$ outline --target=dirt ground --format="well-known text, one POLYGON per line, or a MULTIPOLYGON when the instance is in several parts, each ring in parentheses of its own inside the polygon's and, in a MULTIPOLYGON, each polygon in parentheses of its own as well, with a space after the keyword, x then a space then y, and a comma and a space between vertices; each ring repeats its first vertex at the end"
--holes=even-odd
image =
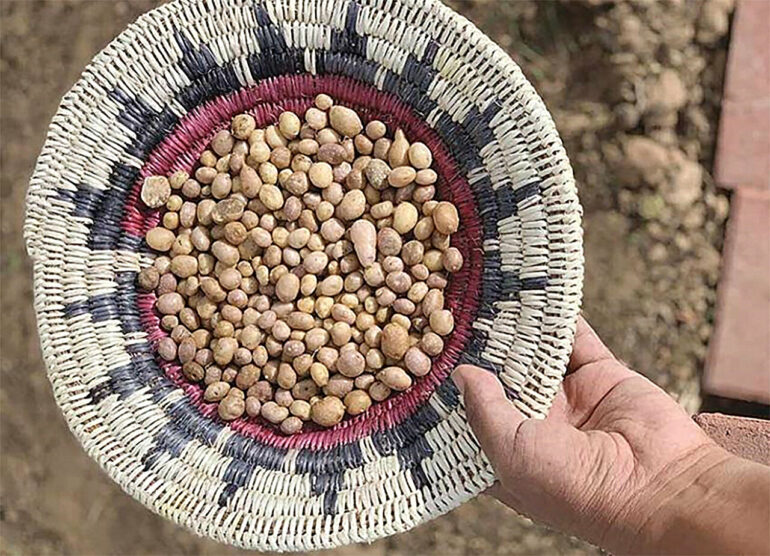
MULTIPOLYGON (((453 4, 512 54, 543 96, 553 114, 573 164, 585 210, 586 279, 584 309, 588 318, 619 356, 663 386, 692 412, 700 406, 699 378, 712 325, 723 229, 729 206, 727 197, 716 189, 710 176, 732 0, 615 3, 458 0, 453 4)), ((199 538, 150 513, 119 490, 83 452, 69 432, 53 400, 40 356, 32 307, 31 268, 20 234, 27 181, 60 96, 72 85, 89 59, 137 16, 158 3, 153 1, 0 0, 2 42, 1 61, 1 265, 0 404, 3 477, 0 486, 0 554, 234 554, 240 552, 199 538)), ((597 554, 593 547, 527 522, 491 499, 481 498, 409 533, 364 547, 349 547, 336 554, 597 554)))

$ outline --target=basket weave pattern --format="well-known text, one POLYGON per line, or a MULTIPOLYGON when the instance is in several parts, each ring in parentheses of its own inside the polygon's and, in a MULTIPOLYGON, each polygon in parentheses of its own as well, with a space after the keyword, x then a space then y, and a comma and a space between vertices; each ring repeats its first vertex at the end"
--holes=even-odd
POLYGON ((473 363, 497 374, 514 404, 528 416, 544 416, 563 376, 573 336, 582 287, 581 212, 570 167, 548 112, 514 63, 467 21, 433 0, 179 0, 146 14, 99 54, 60 105, 30 184, 25 236, 35 267, 35 300, 43 352, 57 401, 82 445, 126 491, 153 510, 205 536, 247 548, 285 550, 326 548, 398 533, 445 512, 487 488, 495 477, 467 424, 457 390, 447 375, 457 363, 473 363), (451 199, 461 211, 461 229, 453 239, 467 263, 452 281, 446 297, 458 325, 430 373, 409 390, 332 429, 285 437, 252 420, 218 421, 214 404, 204 403, 200 387, 185 382, 177 366, 156 360, 153 345, 164 334, 153 311, 154 295, 135 291, 136 272, 153 261, 142 237, 160 216, 142 206, 138 195, 144 176, 191 168, 210 139, 234 114, 249 110, 261 126, 271 122, 286 108, 302 114, 320 91, 355 109, 367 120, 377 117, 433 150, 440 197, 451 199))

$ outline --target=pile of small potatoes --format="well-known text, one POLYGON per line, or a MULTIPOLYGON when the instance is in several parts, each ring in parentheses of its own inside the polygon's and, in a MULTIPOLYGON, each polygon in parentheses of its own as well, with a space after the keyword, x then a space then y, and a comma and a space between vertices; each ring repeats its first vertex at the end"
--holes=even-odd
POLYGON ((395 392, 407 390, 416 378, 431 372, 432 358, 440 354, 455 322, 443 299, 449 273, 459 271, 464 262, 460 251, 449 244, 459 225, 458 211, 452 203, 435 199, 437 174, 432 168, 432 151, 423 142, 410 143, 400 129, 390 136, 384 122, 373 120, 364 126, 358 114, 321 93, 303 118, 292 112, 282 112, 276 124, 260 130, 249 113, 233 117, 230 129, 215 134, 192 176, 183 171, 146 178, 140 193, 148 208, 163 209, 159 225, 146 232, 146 244, 159 255, 137 275, 140 289, 156 293, 161 328, 171 333, 156 344, 160 358, 179 364, 186 379, 205 384, 204 401, 218 403, 218 416, 224 420, 260 416, 287 435, 299 433, 308 420, 322 427, 334 427, 347 415, 360 415, 395 392))

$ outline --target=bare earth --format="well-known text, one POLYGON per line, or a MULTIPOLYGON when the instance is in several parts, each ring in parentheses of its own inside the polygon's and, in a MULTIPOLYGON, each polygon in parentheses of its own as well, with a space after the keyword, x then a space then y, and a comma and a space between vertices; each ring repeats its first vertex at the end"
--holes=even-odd
MULTIPOLYGON (((625 3, 481 0, 454 2, 454 6, 511 53, 543 96, 558 125, 577 175, 585 211, 586 279, 584 313, 620 357, 658 382, 693 411, 699 406, 699 376, 711 328, 723 230, 729 202, 709 177, 720 97, 731 0, 691 3, 681 1, 625 3)), ((2 449, 0 495, 0 554, 235 554, 239 551, 199 538, 152 514, 118 489, 85 454, 69 432, 52 397, 39 350, 32 304, 31 269, 21 238, 25 189, 49 122, 63 93, 73 84, 89 59, 140 14, 159 3, 155 1, 0 0, 2 44, 1 59, 1 263, 0 408, 2 449)), ((534 525, 489 498, 481 498, 407 534, 365 546, 340 549, 336 554, 591 554, 599 551, 581 542, 534 525)))

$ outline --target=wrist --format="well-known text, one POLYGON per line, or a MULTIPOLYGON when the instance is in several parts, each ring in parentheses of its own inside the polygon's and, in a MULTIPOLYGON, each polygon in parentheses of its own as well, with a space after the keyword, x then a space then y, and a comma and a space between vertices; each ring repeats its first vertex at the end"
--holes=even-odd
POLYGON ((678 463, 665 470, 654 481, 649 493, 638 506, 637 530, 629 535, 629 542, 617 551, 630 553, 691 554, 765 553, 769 547, 766 525, 770 517, 770 468, 740 458, 712 444, 690 453, 678 463))
POLYGON ((706 443, 687 453, 662 469, 648 480, 614 522, 613 532, 609 536, 605 547, 616 553, 626 554, 653 553, 675 553, 684 551, 682 544, 688 541, 682 538, 683 530, 697 527, 696 523, 684 524, 682 519, 697 520, 704 517, 698 509, 702 507, 704 494, 725 481, 736 458, 715 444, 706 443))

